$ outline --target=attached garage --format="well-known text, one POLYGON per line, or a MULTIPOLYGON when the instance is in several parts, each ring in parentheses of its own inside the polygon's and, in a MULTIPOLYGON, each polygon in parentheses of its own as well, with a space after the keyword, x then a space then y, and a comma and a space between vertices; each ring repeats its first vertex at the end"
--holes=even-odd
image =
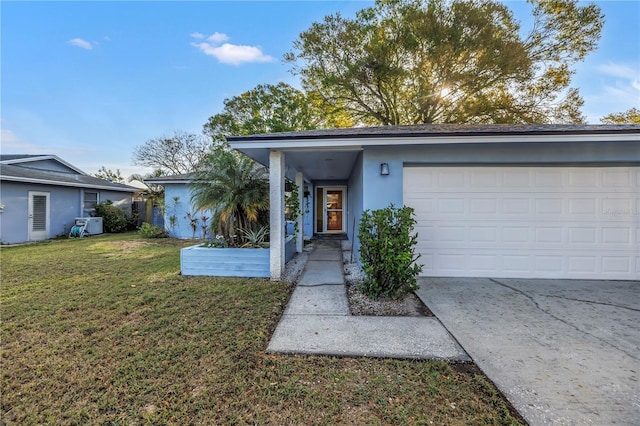
MULTIPOLYGON (((310 222, 308 235, 320 232, 338 232, 350 239, 354 258, 359 256, 359 225, 363 212, 407 204, 416 210, 418 224, 420 261, 425 276, 460 277, 554 278, 640 280, 640 125, 523 124, 421 124, 415 125, 347 128, 229 137, 229 145, 270 168, 271 242, 279 243, 280 249, 271 251, 271 279, 278 279, 284 271, 284 216, 284 176, 306 187, 298 195, 310 222), (334 212, 326 198, 337 188, 344 198, 338 212, 340 226, 321 226, 334 212)), ((299 217, 299 229, 305 229, 303 217, 299 217)), ((297 240, 299 251, 303 246, 300 235, 297 240)))
POLYGON ((404 165, 403 170, 403 203, 415 209, 419 239, 417 250, 422 255, 420 262, 424 264, 423 275, 447 277, 576 278, 601 279, 638 279, 640 273, 640 167, 562 166, 438 166, 404 165))

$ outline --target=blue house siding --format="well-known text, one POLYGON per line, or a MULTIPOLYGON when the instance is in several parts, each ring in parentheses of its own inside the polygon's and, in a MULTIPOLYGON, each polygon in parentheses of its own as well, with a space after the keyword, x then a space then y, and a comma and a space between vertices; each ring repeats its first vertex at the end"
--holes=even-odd
POLYGON ((363 154, 360 153, 355 163, 348 182, 348 215, 349 219, 348 230, 348 238, 352 242, 353 251, 357 253, 359 246, 357 238, 359 224, 363 209, 363 154))
POLYGON ((0 240, 4 243, 17 243, 29 241, 28 216, 28 195, 30 191, 50 193, 50 225, 47 239, 66 234, 70 229, 75 219, 80 213, 80 189, 76 188, 60 187, 45 185, 37 185, 21 183, 3 182, 2 187, 2 201, 5 205, 4 211, 0 215, 0 240))
MULTIPOLYGON (((364 149, 362 162, 356 162, 349 183, 349 204, 361 196, 361 208, 359 212, 354 206, 350 206, 349 210, 359 215, 362 211, 368 209, 372 210, 387 207, 391 202, 397 207, 403 206, 403 167, 413 165, 461 165, 478 166, 531 164, 544 165, 578 165, 583 164, 616 165, 620 166, 640 163, 640 150, 637 142, 620 142, 612 141, 604 144, 595 142, 556 143, 488 144, 409 145, 397 146, 372 146, 364 149), (380 163, 389 164, 390 173, 386 177, 380 174, 380 163), (357 179, 359 167, 362 167, 361 179, 357 179)), ((356 257, 358 244, 357 233, 353 236, 349 236, 354 242, 356 257)))
POLYGON ((363 189, 363 209, 377 209, 385 207, 392 203, 397 206, 402 206, 403 176, 402 170, 405 165, 467 165, 479 166, 524 164, 551 165, 609 164, 622 165, 640 162, 640 152, 637 142, 618 142, 613 141, 605 143, 591 143, 587 142, 561 143, 481 144, 416 145, 367 147, 364 152, 363 189), (380 175, 380 162, 389 164, 390 174, 386 176, 380 175))
POLYGON ((308 196, 303 198, 303 206, 301 206, 303 217, 303 239, 311 239, 313 236, 314 207, 314 200, 315 188, 312 183, 306 183, 305 187, 309 194, 308 196))
POLYGON ((76 217, 82 217, 82 191, 98 192, 100 201, 110 200, 119 207, 130 212, 131 208, 131 194, 100 190, 37 184, 3 181, 2 186, 1 201, 5 206, 0 216, 0 242, 7 244, 11 244, 29 241, 28 216, 28 195, 30 191, 49 193, 50 213, 49 232, 46 238, 52 238, 63 235, 67 235, 74 223, 76 217))
MULTIPOLYGON (((183 183, 169 183, 163 184, 165 188, 165 205, 164 220, 165 228, 171 237, 183 239, 189 239, 193 238, 193 232, 187 214, 190 213, 193 217, 202 218, 202 213, 195 210, 191 203, 191 196, 188 184, 183 183), (175 216, 175 226, 171 226, 171 216, 175 216)), ((202 223, 199 219, 195 237, 198 238, 203 238, 202 229, 202 223)), ((203 213, 208 217, 207 224, 207 229, 211 222, 211 212, 207 210, 203 213)))
POLYGON ((3 182, 1 187, 0 202, 5 205, 3 211, 0 215, 0 241, 5 244, 24 242, 28 240, 28 192, 30 185, 17 183, 3 182))

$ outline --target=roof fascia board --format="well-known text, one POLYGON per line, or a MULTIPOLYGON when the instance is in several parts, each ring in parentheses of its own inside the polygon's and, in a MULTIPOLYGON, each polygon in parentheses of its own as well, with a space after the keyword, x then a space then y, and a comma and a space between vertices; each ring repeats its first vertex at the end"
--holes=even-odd
POLYGON ((408 135, 404 137, 362 137, 314 139, 306 139, 302 138, 261 141, 257 139, 252 141, 229 141, 230 146, 235 149, 265 148, 274 149, 284 149, 301 148, 314 149, 362 148, 366 146, 404 145, 468 144, 499 143, 571 142, 640 141, 640 134, 636 133, 599 133, 583 134, 549 134, 483 135, 430 136, 426 135, 408 135))
POLYGON ((144 180, 144 183, 153 184, 187 184, 192 182, 192 180, 187 180, 181 179, 183 180, 144 180))
POLYGON ((100 189, 114 191, 126 192, 130 192, 134 193, 140 190, 139 189, 133 188, 117 188, 106 186, 97 185, 55 181, 40 179, 29 178, 9 176, 0 175, 0 180, 7 181, 19 182, 28 183, 33 183, 56 186, 75 187, 81 188, 100 189))

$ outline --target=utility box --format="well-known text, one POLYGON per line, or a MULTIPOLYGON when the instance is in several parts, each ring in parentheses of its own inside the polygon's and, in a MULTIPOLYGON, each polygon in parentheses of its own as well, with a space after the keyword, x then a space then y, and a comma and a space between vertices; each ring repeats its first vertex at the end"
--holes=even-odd
POLYGON ((103 233, 103 217, 80 217, 75 219, 76 226, 84 222, 85 224, 85 230, 87 235, 97 235, 103 233))

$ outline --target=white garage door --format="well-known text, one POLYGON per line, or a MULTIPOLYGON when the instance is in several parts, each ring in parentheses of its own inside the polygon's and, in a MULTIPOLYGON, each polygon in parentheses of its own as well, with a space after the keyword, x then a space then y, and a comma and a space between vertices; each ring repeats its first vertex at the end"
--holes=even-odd
POLYGON ((417 250, 422 256, 419 262, 424 264, 422 275, 456 277, 472 276, 495 277, 582 278, 605 279, 640 279, 640 167, 427 167, 404 167, 404 204, 415 208, 419 238, 417 250))

